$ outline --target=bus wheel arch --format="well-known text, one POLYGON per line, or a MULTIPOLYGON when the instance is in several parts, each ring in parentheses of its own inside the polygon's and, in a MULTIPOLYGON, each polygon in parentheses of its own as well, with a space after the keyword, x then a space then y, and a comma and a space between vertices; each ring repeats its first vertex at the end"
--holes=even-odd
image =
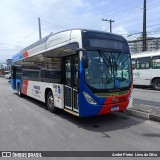
POLYGON ((152 82, 153 87, 155 90, 159 90, 160 92, 160 78, 157 77, 153 79, 152 82))
POLYGON ((57 112, 57 107, 54 106, 54 98, 52 90, 49 88, 47 88, 45 92, 45 101, 47 108, 50 112, 55 113, 57 112))

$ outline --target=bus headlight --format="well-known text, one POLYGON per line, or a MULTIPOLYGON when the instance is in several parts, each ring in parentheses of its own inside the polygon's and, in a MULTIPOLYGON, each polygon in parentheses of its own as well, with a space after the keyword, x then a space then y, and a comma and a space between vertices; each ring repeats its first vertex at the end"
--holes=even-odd
POLYGON ((88 103, 96 105, 97 103, 95 101, 88 93, 84 92, 83 91, 84 96, 88 103))

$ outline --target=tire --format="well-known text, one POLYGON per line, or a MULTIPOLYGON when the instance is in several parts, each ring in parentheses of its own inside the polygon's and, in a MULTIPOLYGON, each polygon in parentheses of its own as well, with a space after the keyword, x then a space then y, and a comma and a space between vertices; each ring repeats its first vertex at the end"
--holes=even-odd
POLYGON ((160 91, 160 79, 155 79, 153 82, 153 88, 156 90, 160 91))
POLYGON ((47 95, 47 102, 46 102, 48 110, 53 113, 56 113, 57 111, 57 109, 54 105, 54 101, 53 94, 50 90, 47 95))
POLYGON ((21 97, 22 97, 23 93, 22 95, 20 84, 19 83, 17 87, 18 91, 18 96, 21 97))

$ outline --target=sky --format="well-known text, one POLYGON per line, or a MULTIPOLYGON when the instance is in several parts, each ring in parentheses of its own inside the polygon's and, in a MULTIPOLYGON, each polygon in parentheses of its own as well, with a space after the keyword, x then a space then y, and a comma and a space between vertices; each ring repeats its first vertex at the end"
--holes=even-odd
MULTIPOLYGON (((122 35, 129 40, 134 39, 139 36, 142 31, 143 25, 143 0, 0 0, 0 62, 6 62, 6 59, 10 59, 13 55, 17 53, 24 48, 33 43, 39 40, 38 21, 38 17, 40 17, 41 21, 42 38, 46 36, 52 32, 55 33, 66 29, 79 28, 84 28, 89 29, 100 30, 109 32, 109 22, 101 20, 103 19, 101 18, 115 20, 112 24, 112 32, 118 34, 122 35)), ((160 37, 160 0, 147 0, 147 35, 150 36, 160 37)))

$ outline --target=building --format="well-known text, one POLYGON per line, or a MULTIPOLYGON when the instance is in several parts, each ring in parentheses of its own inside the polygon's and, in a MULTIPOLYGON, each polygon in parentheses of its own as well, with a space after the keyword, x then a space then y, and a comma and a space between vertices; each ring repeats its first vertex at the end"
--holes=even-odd
POLYGON ((0 77, 3 76, 4 76, 5 67, 6 65, 2 63, 0 63, 0 77))
POLYGON ((13 59, 7 59, 6 61, 8 69, 9 70, 11 70, 12 60, 13 59))
MULTIPOLYGON (((142 37, 139 37, 135 40, 128 41, 129 46, 130 50, 130 51, 132 54, 142 52, 143 50, 143 41, 142 37)), ((160 36, 159 38, 151 37, 147 37, 146 43, 147 41, 146 48, 147 46, 147 51, 152 51, 160 49, 160 36)))

